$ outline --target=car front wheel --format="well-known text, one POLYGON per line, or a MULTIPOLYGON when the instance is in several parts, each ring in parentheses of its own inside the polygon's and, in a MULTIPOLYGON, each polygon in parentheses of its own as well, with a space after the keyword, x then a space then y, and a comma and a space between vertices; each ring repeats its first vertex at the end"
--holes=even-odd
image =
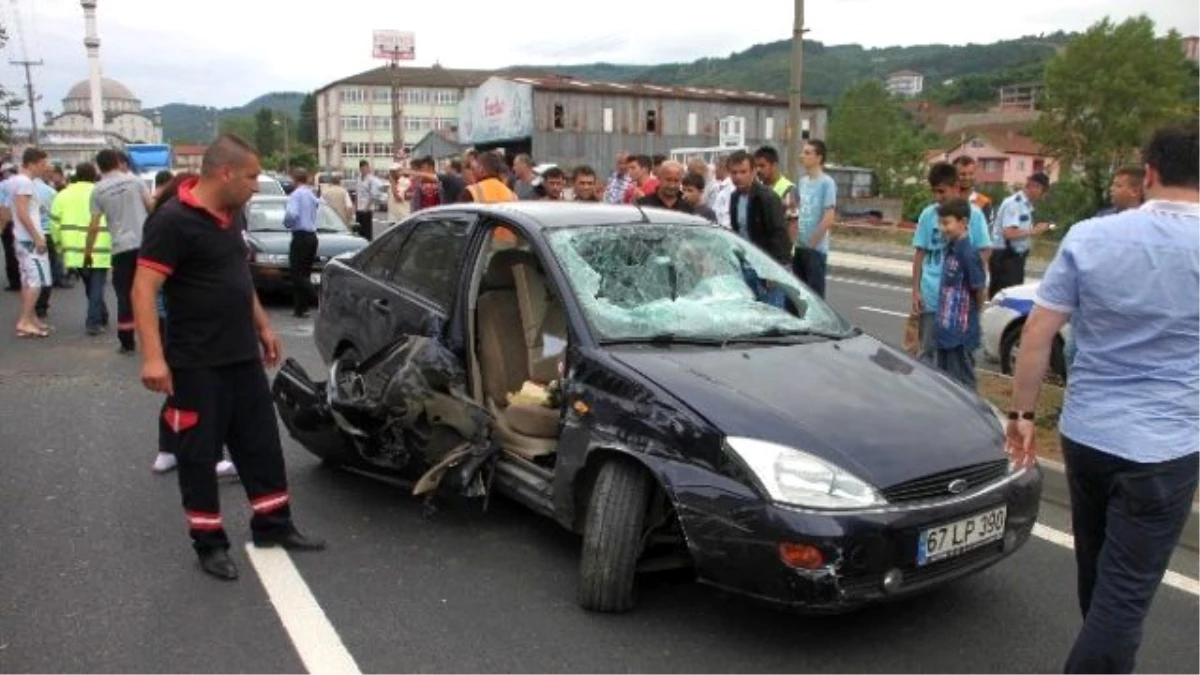
POLYGON ((644 469, 629 461, 614 460, 606 463, 600 468, 592 491, 585 523, 579 576, 579 602, 586 609, 599 612, 626 612, 635 605, 635 576, 643 545, 645 520, 653 488, 652 481, 644 469))

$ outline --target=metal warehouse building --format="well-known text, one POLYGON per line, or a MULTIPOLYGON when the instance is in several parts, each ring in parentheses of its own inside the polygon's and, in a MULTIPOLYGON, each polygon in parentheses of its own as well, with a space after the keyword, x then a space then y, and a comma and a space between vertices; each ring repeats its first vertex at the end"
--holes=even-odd
MULTIPOLYGON (((319 139, 322 163, 327 167, 354 170, 361 159, 369 159, 376 169, 385 169, 393 159, 390 94, 394 76, 403 90, 404 144, 409 149, 433 131, 455 129, 460 147, 504 148, 508 154, 530 153, 536 161, 571 166, 584 162, 605 170, 619 151, 665 155, 674 149, 739 144, 753 148, 767 143, 782 150, 787 143, 788 107, 786 98, 759 92, 592 81, 554 75, 506 74, 438 68, 377 69, 335 82, 317 91, 319 139)), ((829 111, 823 105, 804 105, 801 123, 807 137, 824 139, 829 111)))

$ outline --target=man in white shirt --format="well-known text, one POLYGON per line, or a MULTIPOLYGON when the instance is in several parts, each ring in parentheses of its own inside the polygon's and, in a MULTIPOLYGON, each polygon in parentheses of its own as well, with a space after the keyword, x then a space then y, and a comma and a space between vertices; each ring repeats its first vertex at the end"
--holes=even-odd
POLYGON ((708 205, 716 214, 718 224, 726 228, 731 228, 730 207, 734 186, 729 174, 726 156, 721 156, 716 159, 714 171, 714 189, 709 195, 708 205))
POLYGON ((22 311, 16 325, 16 335, 20 338, 44 338, 50 335, 49 327, 37 318, 35 308, 41 289, 52 284, 51 272, 47 241, 41 227, 39 195, 33 180, 43 177, 49 168, 47 153, 40 149, 31 147, 24 151, 21 171, 8 181, 13 221, 16 253, 21 279, 22 311))
POLYGON ((359 165, 360 176, 355 189, 355 205, 356 217, 359 233, 368 240, 373 240, 374 199, 386 188, 386 183, 372 173, 370 163, 366 160, 362 160, 359 165))

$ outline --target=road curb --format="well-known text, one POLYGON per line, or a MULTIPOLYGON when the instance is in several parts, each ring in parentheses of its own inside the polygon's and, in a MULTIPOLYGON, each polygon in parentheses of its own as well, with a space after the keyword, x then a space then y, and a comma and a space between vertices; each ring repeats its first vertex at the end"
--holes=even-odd
POLYGON ((911 275, 896 274, 877 270, 835 265, 830 265, 828 269, 830 276, 840 276, 904 288, 911 285, 911 275))

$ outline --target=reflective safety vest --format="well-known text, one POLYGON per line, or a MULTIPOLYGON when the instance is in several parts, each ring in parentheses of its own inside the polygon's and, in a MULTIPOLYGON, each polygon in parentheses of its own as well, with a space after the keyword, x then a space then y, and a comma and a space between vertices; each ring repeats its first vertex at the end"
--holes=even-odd
MULTIPOLYGON (((89 227, 91 219, 91 199, 94 183, 78 182, 70 185, 57 195, 51 207, 51 235, 59 249, 66 269, 83 268, 89 227)), ((93 247, 92 258, 92 267, 96 269, 111 269, 111 236, 102 217, 99 232, 93 247)))

